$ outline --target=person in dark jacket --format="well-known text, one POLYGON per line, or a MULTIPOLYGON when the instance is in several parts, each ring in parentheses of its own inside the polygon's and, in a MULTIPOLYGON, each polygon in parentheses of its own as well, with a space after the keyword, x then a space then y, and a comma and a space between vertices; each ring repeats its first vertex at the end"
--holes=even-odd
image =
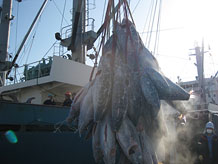
POLYGON ((215 134, 214 129, 214 124, 212 122, 208 122, 206 125, 204 134, 201 135, 198 144, 198 153, 199 163, 204 164, 218 164, 218 138, 215 134))
POLYGON ((53 95, 52 94, 48 94, 48 99, 44 101, 44 103, 42 104, 47 105, 56 105, 55 100, 54 102, 53 95))
POLYGON ((66 92, 65 95, 65 99, 63 103, 63 106, 69 106, 70 107, 72 103, 72 101, 71 96, 72 96, 71 92, 66 92))

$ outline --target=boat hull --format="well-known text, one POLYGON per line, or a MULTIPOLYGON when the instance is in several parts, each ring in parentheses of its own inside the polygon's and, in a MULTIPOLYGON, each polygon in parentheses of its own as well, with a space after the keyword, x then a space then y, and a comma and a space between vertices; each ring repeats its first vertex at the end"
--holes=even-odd
POLYGON ((87 140, 80 138, 78 134, 69 129, 65 124, 57 131, 55 127, 64 121, 69 112, 69 108, 63 107, 49 106, 28 104, 18 103, 0 102, 0 132, 1 136, 0 141, 0 159, 1 163, 20 163, 27 164, 25 163, 38 164, 50 163, 57 164, 69 164, 75 163, 84 164, 88 163, 90 164, 95 163, 93 157, 91 143, 91 139, 87 140), (18 142, 14 144, 10 143, 6 138, 5 133, 8 130, 13 130, 17 136, 18 142))

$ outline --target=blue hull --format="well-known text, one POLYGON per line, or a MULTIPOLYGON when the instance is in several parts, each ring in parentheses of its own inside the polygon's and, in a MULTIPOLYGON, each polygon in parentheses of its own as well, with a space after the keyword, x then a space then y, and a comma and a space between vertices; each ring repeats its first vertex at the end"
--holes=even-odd
POLYGON ((27 104, 16 103, 0 102, 0 130, 1 135, 0 142, 0 159, 1 163, 7 164, 19 163, 26 164, 57 164, 95 164, 93 157, 91 145, 91 139, 87 140, 79 137, 78 132, 76 134, 69 129, 65 125, 61 127, 61 132, 57 131, 54 133, 55 130, 54 125, 59 122, 63 121, 67 117, 69 110, 69 108, 50 106, 27 104), (19 141, 15 144, 9 143, 4 134, 8 129, 12 129, 16 134, 19 141))

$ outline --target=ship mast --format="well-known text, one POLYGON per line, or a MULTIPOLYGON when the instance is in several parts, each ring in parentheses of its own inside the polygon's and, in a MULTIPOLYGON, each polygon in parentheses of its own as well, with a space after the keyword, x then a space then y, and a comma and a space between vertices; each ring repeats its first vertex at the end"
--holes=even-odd
POLYGON ((14 18, 11 16, 12 10, 12 0, 3 0, 3 4, 1 9, 0 26, 0 86, 3 86, 5 82, 6 77, 6 73, 5 72, 11 65, 11 63, 7 61, 8 57, 8 51, 7 53, 9 43, 10 27, 10 21, 14 18))
POLYGON ((40 16, 48 1, 49 0, 44 0, 43 4, 42 5, 37 14, 28 30, 21 43, 14 57, 12 63, 11 61, 11 66, 10 66, 6 75, 6 78, 8 78, 8 76, 10 73, 13 66, 14 66, 17 59, 20 53, 23 48, 25 43, 26 43, 26 41, 30 34, 33 28, 40 16))
POLYGON ((68 45, 68 50, 71 50, 72 54, 72 56, 73 60, 77 59, 79 63, 85 63, 86 46, 82 44, 82 34, 86 32, 85 26, 86 16, 85 18, 86 13, 84 12, 86 12, 85 8, 86 4, 85 5, 86 1, 84 0, 74 0, 73 3, 73 13, 72 17, 73 17, 72 29, 72 33, 71 42, 69 46, 68 45))

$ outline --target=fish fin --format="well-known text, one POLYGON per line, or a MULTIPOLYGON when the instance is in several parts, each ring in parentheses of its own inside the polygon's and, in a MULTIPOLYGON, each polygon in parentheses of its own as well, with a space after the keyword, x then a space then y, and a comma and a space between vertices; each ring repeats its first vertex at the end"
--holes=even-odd
POLYGON ((147 66, 146 71, 149 77, 153 83, 158 92, 159 93, 163 93, 167 92, 168 94, 169 90, 169 85, 167 81, 163 75, 162 77, 162 74, 154 69, 149 67, 148 68, 147 66))
POLYGON ((190 94, 181 87, 178 85, 174 83, 169 79, 166 76, 165 79, 166 79, 168 84, 169 84, 169 92, 163 93, 159 95, 161 100, 188 100, 190 96, 190 94))

